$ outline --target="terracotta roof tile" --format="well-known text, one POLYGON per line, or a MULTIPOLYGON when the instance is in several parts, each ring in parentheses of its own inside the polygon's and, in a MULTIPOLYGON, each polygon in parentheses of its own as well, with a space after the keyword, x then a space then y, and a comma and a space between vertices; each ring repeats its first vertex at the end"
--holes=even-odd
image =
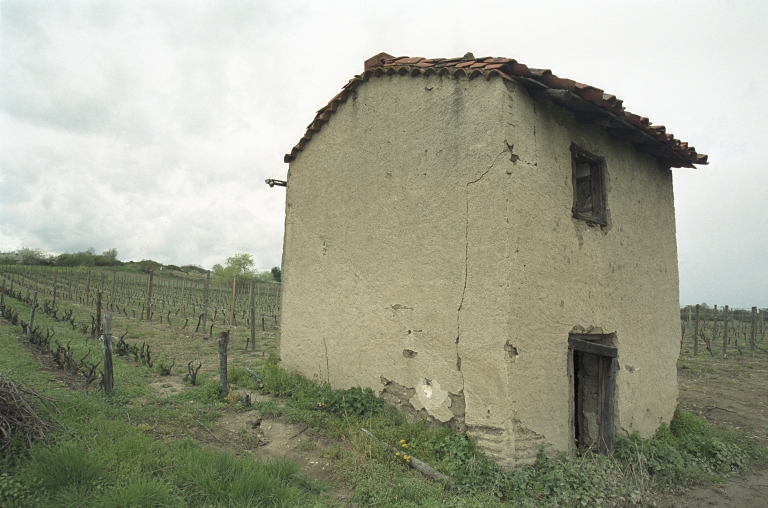
POLYGON ((675 167, 691 167, 695 164, 707 164, 707 155, 696 153, 695 148, 667 133, 663 125, 651 125, 648 118, 625 111, 622 101, 598 88, 554 75, 550 69, 533 69, 512 59, 487 57, 479 58, 472 57, 427 59, 419 57, 395 57, 386 53, 380 53, 364 61, 364 74, 353 77, 326 106, 320 109, 301 140, 284 159, 286 163, 292 161, 311 139, 314 132, 319 131, 337 109, 359 85, 373 77, 385 75, 427 76, 433 74, 455 78, 464 77, 474 79, 483 76, 487 81, 495 77, 521 84, 537 97, 543 97, 575 112, 579 121, 604 126, 615 137, 633 142, 638 148, 656 157, 660 163, 675 167))

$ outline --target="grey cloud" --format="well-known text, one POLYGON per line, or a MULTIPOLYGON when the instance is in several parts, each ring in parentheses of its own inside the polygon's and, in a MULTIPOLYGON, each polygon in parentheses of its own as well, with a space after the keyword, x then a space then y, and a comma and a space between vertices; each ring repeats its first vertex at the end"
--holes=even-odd
POLYGON ((167 263, 198 263, 209 266, 237 252, 251 252, 262 269, 280 263, 285 191, 264 186, 265 177, 284 177, 287 169, 281 158, 299 139, 315 113, 376 53, 449 58, 472 50, 476 55, 509 56, 534 67, 548 67, 559 75, 595 85, 621 97, 630 111, 645 115, 711 156, 712 165, 700 170, 674 172, 682 300, 767 305, 763 288, 768 287, 765 197, 768 181, 762 157, 766 103, 759 86, 768 80, 768 34, 760 23, 768 14, 768 3, 729 5, 655 1, 617 6, 608 11, 589 0, 577 4, 486 0, 467 10, 465 3, 392 1, 385 10, 379 4, 348 1, 322 2, 43 1, 3 1, 0 19, 0 123, 3 137, 0 158, 0 243, 38 247, 54 251, 117 248, 122 259, 152 258, 167 263), (723 68, 738 69, 738 79, 723 79, 723 68))

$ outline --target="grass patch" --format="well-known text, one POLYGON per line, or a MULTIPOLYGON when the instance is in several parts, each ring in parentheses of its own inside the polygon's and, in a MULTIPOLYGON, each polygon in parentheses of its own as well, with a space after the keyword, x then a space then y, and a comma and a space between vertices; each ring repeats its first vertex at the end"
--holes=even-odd
POLYGON ((504 470, 481 453, 468 435, 421 420, 410 421, 400 412, 371 402, 368 393, 361 389, 331 390, 327 385, 318 385, 294 373, 285 372, 278 364, 276 358, 272 357, 266 361, 261 370, 265 391, 284 397, 287 405, 285 413, 290 419, 312 425, 325 435, 344 438, 356 459, 351 461, 340 448, 332 458, 344 464, 355 462, 354 466, 339 465, 340 472, 353 487, 356 501, 365 506, 392 506, 403 504, 418 506, 450 506, 456 499, 446 499, 441 489, 413 476, 403 461, 358 432, 363 426, 384 442, 407 447, 407 452, 450 476, 452 488, 468 506, 478 501, 483 506, 511 502, 519 506, 581 506, 608 503, 639 503, 648 501, 648 496, 653 490, 730 475, 765 455, 756 445, 726 431, 710 427, 705 421, 678 408, 670 425, 662 425, 652 439, 643 439, 637 434, 616 440, 616 453, 611 458, 585 451, 574 457, 540 450, 535 465, 522 467, 512 472, 504 470), (362 457, 375 460, 357 461, 362 457))

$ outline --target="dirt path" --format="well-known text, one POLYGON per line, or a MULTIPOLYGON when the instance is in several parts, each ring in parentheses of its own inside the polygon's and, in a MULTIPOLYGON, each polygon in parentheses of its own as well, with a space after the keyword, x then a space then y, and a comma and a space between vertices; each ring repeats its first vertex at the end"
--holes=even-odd
POLYGON ((768 507, 768 469, 753 474, 749 474, 734 478, 722 483, 698 486, 684 493, 662 497, 656 504, 662 508, 698 508, 702 507, 735 508, 761 508, 768 507))

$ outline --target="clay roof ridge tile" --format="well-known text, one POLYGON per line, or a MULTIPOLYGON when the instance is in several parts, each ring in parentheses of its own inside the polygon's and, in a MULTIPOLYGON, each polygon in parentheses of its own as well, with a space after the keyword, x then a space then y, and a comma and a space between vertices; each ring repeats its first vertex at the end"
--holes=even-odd
POLYGON ((497 68, 495 68, 486 73, 486 80, 490 80, 494 75, 498 75, 503 79, 513 82, 517 81, 512 77, 501 70, 497 68))
POLYGON ((291 162, 334 113, 356 88, 373 76, 392 75, 425 75, 436 73, 440 76, 448 74, 456 77, 462 74, 470 79, 483 75, 487 81, 495 75, 514 82, 514 76, 525 76, 553 88, 573 91, 583 99, 588 100, 655 139, 658 143, 671 149, 680 159, 680 163, 671 163, 676 167, 685 166, 694 167, 690 164, 708 164, 708 155, 698 154, 693 147, 666 132, 666 127, 662 125, 651 125, 649 119, 624 110, 623 101, 615 96, 593 86, 557 76, 549 69, 535 69, 519 63, 515 59, 495 57, 469 58, 460 57, 427 59, 422 57, 395 57, 385 53, 380 53, 365 61, 365 72, 361 75, 356 75, 345 84, 340 92, 329 101, 327 105, 320 109, 300 140, 284 158, 284 162, 291 162))

